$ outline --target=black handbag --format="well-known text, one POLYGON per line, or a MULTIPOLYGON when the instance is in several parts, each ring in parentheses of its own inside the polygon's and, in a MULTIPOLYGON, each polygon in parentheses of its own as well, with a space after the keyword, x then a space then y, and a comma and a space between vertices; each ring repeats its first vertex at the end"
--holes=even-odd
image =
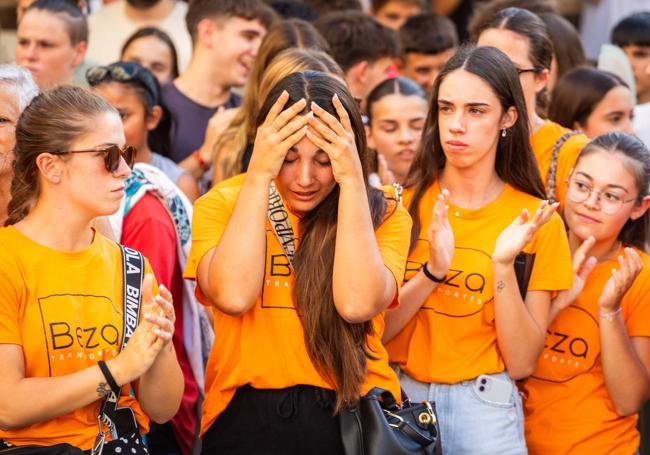
POLYGON ((422 403, 412 404, 406 397, 401 407, 396 401, 390 391, 374 387, 367 395, 361 398, 357 406, 346 408, 339 413, 343 445, 346 455, 442 455, 439 428, 434 403, 426 401, 422 403))

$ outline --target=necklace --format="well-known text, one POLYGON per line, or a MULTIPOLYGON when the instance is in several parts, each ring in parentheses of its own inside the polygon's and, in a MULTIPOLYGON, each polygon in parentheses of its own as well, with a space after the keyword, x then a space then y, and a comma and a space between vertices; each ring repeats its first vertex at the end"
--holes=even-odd
MULTIPOLYGON (((502 191, 503 182, 499 178, 495 178, 493 182, 489 185, 480 201, 475 203, 469 204, 453 204, 465 210, 477 210, 494 201, 502 191)), ((439 190, 441 193, 443 189, 447 189, 445 185, 439 180, 438 182, 439 190)), ((455 210, 453 214, 457 217, 461 215, 459 210, 455 210)))

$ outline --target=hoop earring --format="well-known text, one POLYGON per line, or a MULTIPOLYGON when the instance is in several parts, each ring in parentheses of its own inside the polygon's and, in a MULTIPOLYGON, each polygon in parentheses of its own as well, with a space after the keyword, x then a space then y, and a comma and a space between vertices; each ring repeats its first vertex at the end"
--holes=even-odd
POLYGON ((501 132, 501 137, 505 138, 507 134, 507 129, 505 128, 503 128, 501 132))

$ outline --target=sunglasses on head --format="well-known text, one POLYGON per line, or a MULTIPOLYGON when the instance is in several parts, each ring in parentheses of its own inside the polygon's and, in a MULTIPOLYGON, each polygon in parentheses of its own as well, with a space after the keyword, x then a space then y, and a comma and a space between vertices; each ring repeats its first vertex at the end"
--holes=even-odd
POLYGON ((135 160, 136 150, 134 147, 128 145, 123 148, 116 145, 111 145, 106 147, 86 150, 63 151, 51 152, 52 154, 57 155, 84 153, 100 153, 104 155, 104 163, 108 172, 112 173, 118 170, 120 162, 120 158, 124 158, 127 165, 131 168, 133 165, 135 160))

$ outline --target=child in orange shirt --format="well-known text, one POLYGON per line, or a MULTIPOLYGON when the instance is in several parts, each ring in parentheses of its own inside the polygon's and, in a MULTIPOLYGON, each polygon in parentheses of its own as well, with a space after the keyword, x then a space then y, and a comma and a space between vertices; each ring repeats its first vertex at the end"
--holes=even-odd
POLYGON ((569 179, 564 213, 569 230, 569 243, 574 255, 575 282, 572 291, 562 293, 555 299, 551 312, 552 322, 547 330, 544 348, 533 375, 524 382, 527 441, 532 454, 635 454, 639 447, 639 434, 636 429, 637 413, 650 395, 650 257, 643 251, 647 246, 650 169, 650 155, 643 143, 633 136, 617 132, 598 136, 584 148, 569 179))
POLYGON ((569 130, 554 122, 542 119, 537 113, 537 97, 547 97, 546 89, 553 53, 553 46, 544 23, 537 15, 525 9, 510 7, 499 11, 492 16, 479 19, 474 38, 479 46, 492 46, 501 50, 511 59, 517 70, 525 97, 530 133, 530 140, 533 152, 536 158, 540 175, 546 188, 546 198, 556 201, 563 201, 566 190, 566 179, 580 151, 589 140, 582 134, 574 134, 569 130), (557 144, 560 150, 556 157, 552 155, 557 144))
POLYGON ((132 256, 92 228, 93 219, 116 212, 124 193, 124 182, 130 171, 134 150, 126 145, 120 115, 105 101, 83 89, 63 86, 38 95, 25 109, 16 126, 15 161, 8 220, 0 231, 0 388, 0 452, 7 447, 68 445, 69 453, 93 448, 99 431, 108 433, 104 453, 143 453, 139 434, 148 431, 149 419, 162 423, 172 417, 178 408, 183 388, 183 378, 171 343, 175 317, 170 293, 161 287, 160 297, 153 298, 154 282, 149 264, 130 264, 124 273, 122 258, 132 256), (142 282, 142 313, 145 319, 133 329, 139 319, 130 299, 140 294, 124 276, 149 272, 142 282), (98 417, 107 397, 117 393, 122 392, 113 415, 115 433, 98 417), (114 417, 125 414, 130 418, 123 420, 114 417), (130 340, 120 352, 123 339, 130 340))
POLYGON ((290 74, 279 81, 270 92, 257 116, 257 132, 248 173, 220 183, 197 202, 194 213, 191 252, 185 276, 196 279, 198 300, 214 309, 215 340, 206 369, 206 391, 202 420, 203 453, 259 453, 261 446, 267 454, 335 454, 343 452, 337 412, 346 403, 355 403, 375 385, 400 396, 399 385, 381 341, 384 310, 398 299, 398 284, 403 278, 411 221, 404 207, 388 202, 382 192, 367 185, 367 154, 364 129, 358 107, 343 83, 321 72, 307 71, 290 74))
POLYGON ((387 311, 385 337, 391 361, 400 365, 402 385, 414 401, 431 400, 436 401, 444 453, 456 454, 475 453, 525 454, 522 405, 513 380, 530 375, 543 345, 552 292, 571 287, 572 278, 570 258, 563 222, 555 212, 557 205, 543 201, 543 188, 529 144, 526 110, 516 70, 505 54, 492 47, 464 48, 449 61, 436 80, 420 153, 413 165, 408 179, 413 183, 404 196, 414 224, 400 307, 387 311), (520 260, 526 273, 515 273, 520 260))

